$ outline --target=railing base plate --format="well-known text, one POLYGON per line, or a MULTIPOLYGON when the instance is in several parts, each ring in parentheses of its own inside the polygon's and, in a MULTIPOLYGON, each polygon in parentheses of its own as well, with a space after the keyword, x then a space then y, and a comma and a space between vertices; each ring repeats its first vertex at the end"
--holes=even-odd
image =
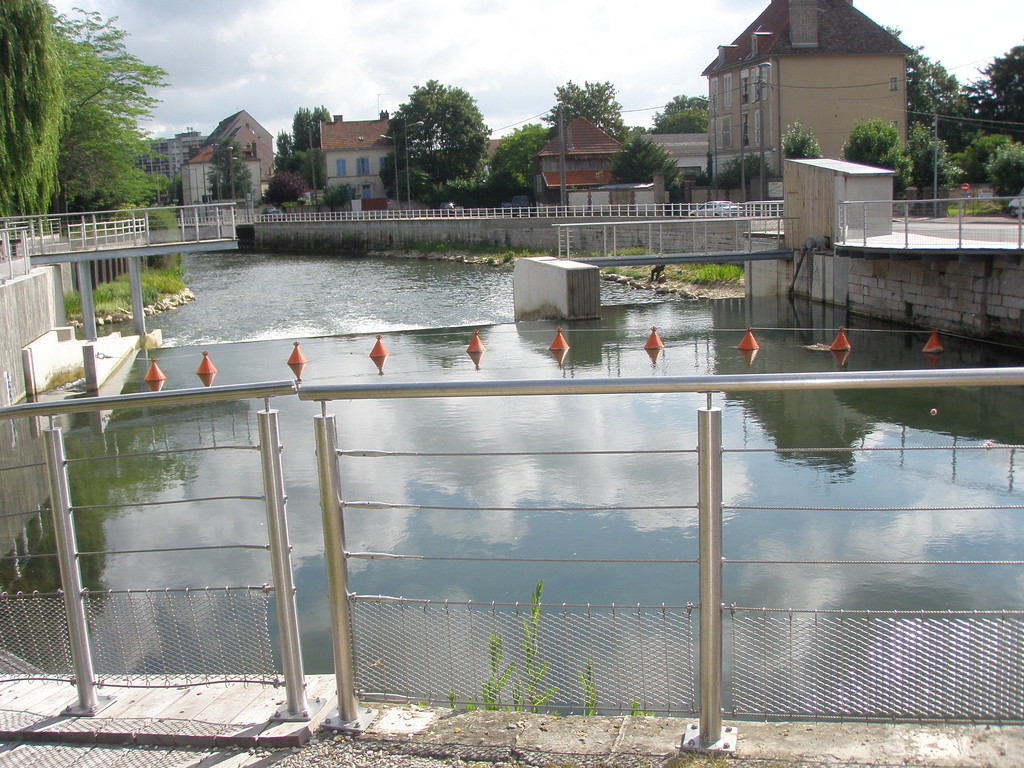
POLYGON ((338 709, 332 709, 328 716, 323 720, 321 724, 323 728, 336 731, 347 732, 363 732, 369 727, 377 715, 377 711, 372 709, 360 707, 358 710, 358 715, 357 719, 349 721, 341 721, 338 709))
POLYGON ((731 726, 722 727, 720 739, 713 741, 705 741, 701 738, 699 723, 693 723, 688 725, 682 739, 681 751, 686 752, 693 751, 732 754, 737 750, 738 729, 731 726))
POLYGON ((70 717, 90 717, 94 716, 115 702, 116 698, 112 696, 98 696, 96 700, 96 706, 92 708, 84 708, 78 704, 71 705, 63 710, 60 715, 70 717))

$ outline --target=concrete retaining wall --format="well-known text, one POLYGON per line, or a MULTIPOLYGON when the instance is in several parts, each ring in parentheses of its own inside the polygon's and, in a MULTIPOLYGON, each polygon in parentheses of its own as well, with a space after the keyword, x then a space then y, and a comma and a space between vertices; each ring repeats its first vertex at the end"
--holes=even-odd
MULTIPOLYGON (((837 257, 827 254, 814 254, 805 261, 794 286, 794 294, 846 307, 850 312, 885 320, 982 338, 1002 339, 1015 342, 1024 341, 1024 269, 1010 258, 998 258, 988 261, 966 262, 956 261, 932 262, 837 257)), ((747 271, 747 291, 752 296, 784 294, 790 286, 795 262, 764 262, 751 264, 747 271)))
POLYGON ((22 361, 22 348, 64 321, 63 298, 63 285, 60 269, 55 267, 45 267, 32 269, 27 275, 0 284, 0 327, 3 331, 0 335, 0 404, 9 405, 25 398, 26 386, 22 361))

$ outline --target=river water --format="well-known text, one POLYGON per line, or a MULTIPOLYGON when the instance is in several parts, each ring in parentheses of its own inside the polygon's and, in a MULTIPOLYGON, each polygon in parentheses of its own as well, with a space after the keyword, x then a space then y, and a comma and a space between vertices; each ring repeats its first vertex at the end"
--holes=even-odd
MULTIPOLYGON (((348 550, 461 560, 351 561, 351 589, 360 594, 477 601, 525 601, 542 578, 545 603, 678 605, 699 601, 693 560, 696 556, 696 410, 706 403, 703 395, 636 395, 329 403, 338 421, 339 447, 445 455, 341 459, 343 497, 384 502, 389 507, 346 511, 348 550)), ((153 352, 171 389, 198 386, 194 372, 205 349, 218 368, 217 385, 291 378, 285 363, 297 340, 309 361, 303 383, 660 376, 840 370, 840 362, 826 349, 841 322, 851 327, 847 370, 1019 365, 1022 350, 945 338, 946 351, 935 360, 920 353, 928 334, 845 317, 837 310, 779 300, 681 300, 604 284, 602 319, 562 324, 571 349, 561 364, 549 353, 555 323, 512 323, 511 268, 442 261, 241 253, 187 256, 187 277, 198 301, 148 321, 163 331, 165 347, 153 352), (735 349, 747 325, 754 325, 761 348, 750 362, 735 349), (656 362, 642 348, 653 325, 667 347, 656 362), (475 328, 488 348, 478 366, 464 351, 475 328), (390 353, 381 371, 368 356, 379 332, 390 353)), ((723 411, 725 453, 726 558, 772 562, 727 565, 724 600, 750 607, 877 609, 1024 609, 1024 571, 1006 565, 848 565, 831 561, 1011 560, 1020 557, 1024 528, 1018 452, 1022 424, 1020 391, 909 390, 745 394, 714 398, 723 411)), ((121 460, 72 465, 75 505, 98 507, 78 513, 80 549, 95 552, 263 542, 263 506, 250 500, 175 502, 212 496, 257 494, 260 474, 256 455, 230 446, 256 443, 255 413, 263 403, 225 403, 68 418, 68 454, 76 456, 116 451, 121 460), (134 455, 153 448, 171 450, 158 459, 134 455), (197 443, 215 451, 176 453, 197 443)), ((279 397, 290 524, 306 665, 311 673, 331 670, 312 421, 321 406, 279 397)), ((87 586, 113 589, 262 583, 270 578, 265 552, 112 554, 83 558, 87 586)), ((2 573, 8 589, 45 588, 53 570, 13 571, 2 573)), ((138 360, 124 390, 140 391, 147 362, 138 360)), ((45 530, 20 547, 46 546, 45 530)))

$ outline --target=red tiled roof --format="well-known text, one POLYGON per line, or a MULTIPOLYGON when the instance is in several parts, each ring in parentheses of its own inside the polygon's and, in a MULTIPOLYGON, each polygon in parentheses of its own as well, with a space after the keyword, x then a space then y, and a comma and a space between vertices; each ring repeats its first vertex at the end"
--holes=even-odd
MULTIPOLYGON (((621 143, 602 131, 584 118, 576 118, 567 126, 566 135, 566 155, 596 154, 611 155, 619 151, 622 147, 621 143)), ((551 142, 538 152, 536 156, 559 154, 559 139, 557 135, 551 142)))
POLYGON ((344 150, 371 147, 390 149, 393 145, 392 139, 382 138, 382 134, 387 134, 389 129, 389 119, 379 119, 377 120, 325 122, 321 123, 321 149, 326 150, 344 150))
POLYGON ((796 55, 849 55, 853 54, 884 55, 906 55, 912 51, 896 37, 854 7, 849 0, 818 0, 818 47, 793 47, 790 37, 790 0, 771 0, 771 4, 732 42, 733 47, 726 49, 723 62, 720 66, 717 58, 701 73, 706 76, 747 61, 759 61, 773 56, 796 55), (757 31, 773 33, 759 40, 757 53, 752 55, 752 36, 757 31))
MULTIPOLYGON (((611 170, 566 170, 566 188, 599 186, 610 183, 612 179, 611 170)), ((546 187, 560 188, 560 171, 546 171, 542 173, 546 187)))

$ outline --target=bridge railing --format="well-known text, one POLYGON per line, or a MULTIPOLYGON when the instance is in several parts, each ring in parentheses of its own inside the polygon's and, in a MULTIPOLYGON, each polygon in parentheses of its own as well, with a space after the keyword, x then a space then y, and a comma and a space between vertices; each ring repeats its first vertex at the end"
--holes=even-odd
POLYGON ((232 239, 236 237, 235 207, 232 203, 150 208, 38 216, 0 218, 0 228, 15 229, 20 233, 20 253, 29 257, 59 254, 91 252, 158 245, 232 239))
POLYGON ((957 198, 926 200, 847 201, 839 203, 834 245, 907 249, 1024 249, 1024 204, 1011 208, 1009 203, 1022 198, 994 197, 990 198, 957 198))
POLYGON ((25 230, 21 227, 13 226, 0 227, 0 284, 19 276, 27 274, 30 269, 30 262, 22 246, 25 230))
POLYGON ((674 254, 705 255, 761 251, 782 248, 784 237, 784 220, 781 216, 767 217, 701 217, 642 221, 610 221, 579 223, 560 222, 556 226, 559 259, 589 256, 613 257, 639 253, 655 256, 674 254))
MULTIPOLYGON (((827 573, 853 567, 878 568, 876 582, 904 568, 940 568, 950 582, 977 579, 975 568, 997 569, 1009 581, 1024 576, 1024 559, 894 558, 883 540, 877 558, 728 558, 723 519, 735 522, 760 513, 848 515, 950 512, 972 519, 1024 509, 1012 484, 1019 445, 956 443, 915 447, 879 441, 841 448, 746 448, 742 425, 729 423, 715 396, 862 389, 898 390, 1024 386, 1024 367, 983 369, 410 383, 298 386, 298 399, 322 405, 313 422, 340 720, 358 720, 360 690, 364 698, 563 712, 654 712, 700 716, 685 738, 689 746, 725 745, 722 716, 1024 722, 1024 611, 889 610, 845 611, 734 605, 724 575, 752 565, 773 576, 795 567, 827 573), (645 474, 689 476, 687 496, 648 503, 641 488, 619 485, 620 501, 583 497, 566 506, 508 508, 508 525, 527 525, 529 516, 584 512, 610 516, 643 510, 679 521, 665 530, 681 530, 676 556, 666 560, 587 553, 585 541, 567 543, 566 554, 526 551, 480 557, 459 548, 429 556, 415 549, 415 537, 403 537, 407 552, 376 548, 370 539, 360 552, 345 542, 346 518, 407 510, 485 517, 497 510, 485 500, 469 496, 448 507, 419 498, 354 499, 345 492, 346 478, 367 475, 363 462, 402 462, 408 475, 395 486, 406 491, 433 486, 437 462, 460 461, 462 471, 514 475, 513 465, 540 475, 551 460, 582 463, 581 473, 591 471, 598 455, 645 462, 645 474), (670 407, 692 409, 696 421, 693 443, 636 449, 616 445, 566 444, 561 450, 452 450, 447 443, 414 446, 354 445, 354 434, 328 410, 397 399, 533 398, 589 395, 623 398, 664 394, 670 407), (679 581, 678 601, 655 605, 544 604, 539 585, 532 600, 514 604, 358 594, 350 588, 349 571, 375 561, 404 571, 402 584, 428 583, 411 569, 483 567, 529 569, 553 562, 581 570, 580 583, 614 577, 616 570, 657 566, 679 581), (973 493, 940 508, 928 505, 879 509, 807 503, 806 489, 793 489, 791 507, 761 498, 763 453, 824 455, 837 449, 857 454, 857 462, 883 461, 898 450, 900 464, 923 451, 928 466, 954 466, 973 493), (965 455, 974 452, 987 462, 1004 461, 1011 488, 999 490, 997 508, 965 479, 965 455), (725 493, 726 461, 743 480, 743 503, 725 493), (696 569, 696 581, 679 574, 696 569)), ((0 664, 10 666, 35 648, 60 657, 65 642, 53 611, 66 612, 69 662, 63 673, 85 687, 82 708, 88 708, 90 683, 98 676, 89 670, 91 599, 128 629, 166 622, 149 644, 112 643, 134 649, 135 670, 175 663, 177 650, 162 644, 188 620, 193 628, 234 623, 234 614, 221 613, 233 599, 195 606, 196 595, 135 592, 127 596, 84 593, 76 563, 98 554, 75 550, 72 517, 84 511, 71 497, 65 475, 79 460, 100 476, 98 456, 65 456, 60 428, 44 430, 55 531, 57 535, 62 595, 0 595, 0 664)), ((21 405, 0 409, 0 419, 220 402, 290 395, 295 385, 280 382, 21 405)), ((203 446, 207 450, 260 450, 264 485, 246 501, 262 501, 269 521, 283 514, 284 494, 274 410, 261 410, 258 447, 246 440, 203 446)), ((279 625, 295 626, 280 610, 292 592, 282 568, 289 550, 285 533, 271 534, 269 549, 278 553, 274 583, 279 625)), ((922 552, 924 543, 904 529, 901 551, 922 552)), ((157 462, 186 448, 168 445, 151 452, 157 462)), ((296 652, 282 651, 293 667, 302 668, 296 652)), ((39 675, 36 670, 11 669, 9 675, 39 675)))
MULTIPOLYGON (((713 405, 713 394, 808 392, 819 390, 1021 386, 1024 368, 999 369, 699 376, 658 379, 594 379, 302 386, 299 398, 322 403, 323 414, 314 418, 336 658, 341 658, 339 702, 355 711, 357 689, 367 698, 489 708, 592 713, 635 712, 699 715, 700 722, 687 729, 686 747, 729 747, 722 716, 1024 722, 1024 661, 1017 652, 1024 639, 1024 610, 989 611, 819 610, 734 605, 722 574, 751 566, 773 577, 795 567, 810 573, 864 566, 892 574, 902 568, 940 568, 950 581, 973 578, 971 568, 996 568, 1009 580, 1024 575, 1024 560, 895 559, 882 541, 877 557, 782 559, 770 555, 734 561, 723 555, 723 515, 734 525, 757 513, 858 516, 880 510, 811 505, 798 490, 790 507, 758 503, 756 489, 773 485, 756 470, 763 452, 794 453, 793 449, 751 449, 723 442, 723 410, 713 405), (448 445, 413 445, 396 452, 381 444, 359 445, 327 408, 333 401, 349 415, 364 400, 606 395, 631 396, 640 392, 678 395, 672 407, 696 406, 696 444, 643 450, 648 475, 689 475, 694 497, 665 499, 660 507, 645 504, 641 488, 623 488, 610 465, 601 485, 622 491, 618 505, 601 498, 575 498, 570 506, 501 508, 503 525, 526 528, 532 515, 580 513, 611 515, 642 511, 675 516, 682 528, 696 523, 697 536, 683 535, 671 561, 588 554, 586 541, 568 541, 543 553, 517 550, 504 555, 475 555, 460 544, 448 552, 426 555, 412 536, 401 538, 402 550, 354 549, 344 540, 345 520, 358 527, 362 515, 421 510, 449 521, 496 512, 486 501, 460 497, 456 506, 440 506, 401 493, 431 483, 431 463, 459 458, 461 474, 515 473, 514 464, 528 476, 555 461, 592 463, 595 456, 616 456, 623 463, 638 452, 590 443, 558 451, 452 450, 448 445), (427 569, 443 567, 446 581, 458 578, 455 569, 541 569, 546 562, 582 570, 581 581, 615 583, 617 569, 662 566, 682 584, 686 569, 698 569, 697 592, 679 591, 676 603, 653 605, 544 604, 539 583, 531 601, 513 604, 352 593, 348 568, 367 569, 369 562, 402 568, 402 584, 432 583, 427 569), (400 475, 398 498, 355 499, 343 492, 347 480, 367 476, 366 461, 389 463, 374 475, 400 475), (723 494, 726 458, 741 478, 748 500, 738 504, 723 494)), ((998 451, 1009 468, 1022 445, 959 444, 912 447, 879 443, 838 449, 857 453, 857 463, 884 462, 898 449, 901 464, 919 450, 930 467, 972 451, 998 451)), ((1007 508, 957 500, 956 514, 978 519, 1007 508)), ((887 507, 892 517, 935 509, 887 507)), ((901 551, 918 552, 925 542, 901 540, 901 551)), ((837 449, 806 447, 799 454, 824 455, 837 449)), ((724 434, 739 435, 742 427, 731 423, 724 434)))
MULTIPOLYGON (((400 209, 357 211, 318 211, 290 207, 287 212, 258 214, 254 216, 255 223, 269 223, 386 220, 457 219, 584 218, 655 218, 698 217, 706 214, 706 204, 694 203, 674 203, 670 204, 596 205, 572 205, 566 206, 544 205, 521 207, 495 207, 440 209, 400 209)), ((735 205, 731 216, 780 217, 782 213, 782 201, 758 201, 735 205)))
MULTIPOLYGON (((2 558, 5 573, 55 571, 60 575, 52 592, 0 592, 0 680, 60 680, 75 683, 79 701, 67 711, 91 716, 101 705, 98 689, 172 687, 237 682, 285 686, 289 720, 308 717, 289 542, 278 411, 269 408, 270 397, 294 394, 293 382, 262 383, 26 404, 0 409, 0 418, 48 418, 42 433, 45 454, 41 465, 21 465, 0 471, 0 482, 14 481, 16 471, 45 470, 50 500, 48 508, 3 513, 53 536, 53 552, 26 552, 2 558), (187 546, 166 547, 159 536, 121 548, 81 551, 75 531, 90 530, 82 518, 119 514, 140 504, 162 508, 164 525, 192 530, 196 514, 215 505, 217 519, 263 507, 263 519, 245 526, 246 531, 266 528, 265 542, 202 539, 198 529, 187 546), (83 571, 98 574, 109 557, 144 563, 168 556, 182 562, 247 551, 262 550, 269 554, 269 577, 237 586, 192 586, 141 583, 135 588, 111 590, 83 584, 83 571), (99 454, 69 454, 64 430, 54 419, 79 413, 100 419, 100 414, 133 409, 181 409, 183 405, 195 415, 196 442, 119 445, 115 439, 99 454), (161 466, 187 466, 191 456, 231 456, 233 478, 248 477, 249 487, 233 492, 225 481, 201 497, 151 482, 161 466), (142 501, 111 494, 114 504, 95 504, 73 496, 72 487, 88 489, 87 477, 132 476, 158 490, 142 501), (210 434, 204 426, 209 408, 223 402, 240 403, 262 398, 267 406, 257 414, 258 438, 254 441, 247 418, 242 427, 210 434), (274 602, 281 670, 275 669, 269 614, 274 602), (256 467, 246 462, 244 453, 258 453, 256 467)), ((137 578, 145 578, 145 565, 136 569, 137 578)), ((105 537, 92 535, 88 540, 103 542, 105 537)))

